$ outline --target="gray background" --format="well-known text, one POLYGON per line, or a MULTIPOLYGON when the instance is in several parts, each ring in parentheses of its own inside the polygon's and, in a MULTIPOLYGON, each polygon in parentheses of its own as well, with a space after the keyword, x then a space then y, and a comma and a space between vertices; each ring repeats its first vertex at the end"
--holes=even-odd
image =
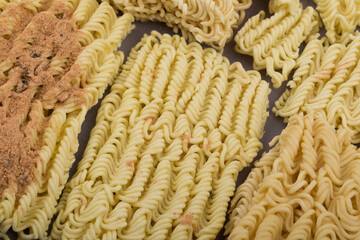
MULTIPOLYGON (((263 148, 259 153, 255 160, 259 159, 263 153, 269 151, 269 143, 273 137, 278 136, 286 126, 281 118, 275 117, 274 113, 270 110, 273 108, 275 102, 283 92, 286 86, 286 82, 284 82, 280 88, 276 89, 273 88, 269 77, 267 76, 265 71, 260 71, 263 79, 269 82, 272 90, 269 97, 269 116, 266 122, 263 138, 261 140, 263 148)), ((120 48, 124 53, 126 57, 130 51, 140 40, 145 33, 150 34, 154 29, 161 33, 165 33, 174 34, 171 28, 167 27, 164 23, 154 22, 135 22, 136 27, 125 40, 120 48)), ((81 132, 79 135, 79 142, 80 144, 78 152, 76 154, 76 161, 70 172, 70 177, 75 173, 77 164, 81 159, 90 136, 90 130, 94 127, 97 111, 100 106, 101 101, 89 111, 83 124, 81 132)), ((252 57, 240 54, 234 51, 235 43, 233 39, 226 44, 223 55, 227 57, 232 62, 240 61, 246 70, 251 70, 253 62, 252 57)), ((267 17, 270 16, 268 12, 268 6, 269 0, 253 0, 252 6, 247 10, 245 19, 239 27, 239 30, 249 17, 256 15, 259 11, 264 10, 267 17)), ((251 166, 243 169, 239 174, 237 184, 240 185, 246 178, 251 169, 252 163, 251 166)), ((312 0, 301 0, 304 6, 315 6, 312 0)), ((12 239, 16 239, 17 237, 16 233, 9 231, 8 234, 12 239)), ((223 231, 221 231, 216 239, 226 239, 223 235, 223 231)), ((237 31, 235 29, 234 35, 235 37, 237 31)), ((108 93, 109 89, 105 92, 108 93)))

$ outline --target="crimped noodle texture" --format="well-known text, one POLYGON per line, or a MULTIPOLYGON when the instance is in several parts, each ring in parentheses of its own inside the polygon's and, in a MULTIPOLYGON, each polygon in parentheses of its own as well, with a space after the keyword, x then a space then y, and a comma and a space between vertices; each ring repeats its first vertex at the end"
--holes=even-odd
POLYGON ((326 35, 331 43, 338 43, 347 44, 351 39, 351 35, 353 35, 356 27, 360 25, 360 1, 354 0, 313 0, 317 5, 317 9, 319 12, 326 29, 326 35))
POLYGON ((300 3, 293 3, 297 5, 279 8, 277 12, 269 18, 265 18, 265 12, 263 11, 256 15, 250 18, 235 36, 235 51, 245 54, 253 56, 254 60, 253 67, 258 70, 265 69, 267 73, 271 78, 274 88, 280 87, 283 81, 287 80, 289 74, 294 67, 299 54, 299 48, 302 42, 310 38, 313 34, 317 33, 321 24, 319 17, 315 9, 311 7, 304 9, 300 3))
POLYGON ((288 88, 275 104, 273 111, 278 115, 283 117, 287 120, 291 116, 301 112, 307 113, 312 112, 318 112, 332 125, 338 128, 342 127, 348 129, 352 134, 352 143, 360 143, 360 100, 359 96, 360 92, 359 62, 360 56, 360 37, 355 37, 351 43, 346 46, 342 44, 337 44, 329 45, 326 39, 315 39, 309 42, 301 56, 297 62, 297 69, 294 74, 293 78, 288 84, 288 88))
MULTIPOLYGON (((79 68, 79 75, 72 79, 72 84, 83 87, 82 104, 72 101, 64 101, 61 106, 50 109, 51 103, 36 107, 29 117, 42 116, 46 113, 50 113, 48 125, 44 131, 43 138, 39 140, 41 147, 39 151, 39 159, 36 163, 36 179, 27 186, 25 191, 16 204, 16 189, 12 188, 6 189, 0 201, 0 237, 4 237, 5 233, 11 228, 18 233, 20 239, 45 239, 49 223, 55 212, 55 207, 69 175, 67 174, 75 159, 74 154, 78 148, 78 142, 77 137, 79 133, 87 111, 101 98, 108 85, 112 83, 119 70, 124 58, 123 53, 115 51, 122 41, 133 28, 132 22, 133 18, 129 13, 118 19, 111 6, 107 3, 98 4, 96 0, 58 0, 51 3, 63 2, 67 8, 75 10, 72 17, 80 31, 78 42, 84 47, 74 64, 79 68)), ((44 1, 38 0, 36 1, 14 1, 9 4, 20 4, 35 16, 41 8, 44 1)), ((63 63, 67 61, 67 56, 56 56, 50 60, 50 66, 57 75, 63 71, 63 63)), ((6 77, 13 64, 10 59, 6 59, 0 63, 0 78, 6 77)), ((0 17, 0 21, 7 23, 9 34, 13 34, 11 26, 21 19, 22 15, 13 18, 1 19, 7 10, 6 7, 0 17)), ((31 130, 33 135, 32 141, 38 141, 36 133, 40 130, 36 128, 31 130)), ((10 84, 4 84, 0 87, 0 91, 8 90, 10 84)), ((55 99, 63 92, 59 89, 54 93, 55 99)), ((52 14, 45 11, 40 14, 52 14)), ((29 26, 34 23, 30 21, 29 26)))
POLYGON ((276 145, 256 163, 254 168, 246 180, 238 189, 231 203, 231 216, 226 228, 230 240, 257 239, 360 239, 360 149, 350 143, 351 133, 344 129, 336 131, 320 116, 314 117, 310 115, 304 116, 300 114, 291 118, 287 127, 273 142, 278 141, 276 145))
POLYGON ((243 20, 245 16, 245 10, 251 6, 253 0, 224 0, 220 1, 212 0, 151 0, 129 0, 125 1, 119 0, 110 1, 119 9, 124 12, 131 13, 138 21, 156 21, 165 22, 168 26, 173 27, 176 33, 180 29, 183 36, 187 39, 196 41, 207 44, 221 51, 224 46, 233 36, 233 29, 237 28, 243 20))
POLYGON ((51 235, 52 239, 113 239, 117 237, 121 239, 214 239, 223 226, 229 201, 234 192, 236 179, 239 171, 250 163, 262 146, 259 140, 262 136, 267 113, 269 88, 268 83, 262 80, 259 73, 255 71, 246 72, 238 62, 230 65, 229 61, 213 49, 204 49, 197 43, 186 44, 185 39, 178 36, 161 35, 154 31, 150 36, 145 35, 139 44, 132 49, 122 72, 103 102, 97 116, 97 123, 93 130, 82 160, 79 164, 76 174, 67 185, 58 207, 59 213, 52 229, 51 235))
POLYGON ((269 12, 272 14, 277 12, 281 10, 282 9, 286 9, 289 11, 294 10, 292 9, 297 8, 300 1, 298 0, 270 0, 268 8, 269 8, 269 12))

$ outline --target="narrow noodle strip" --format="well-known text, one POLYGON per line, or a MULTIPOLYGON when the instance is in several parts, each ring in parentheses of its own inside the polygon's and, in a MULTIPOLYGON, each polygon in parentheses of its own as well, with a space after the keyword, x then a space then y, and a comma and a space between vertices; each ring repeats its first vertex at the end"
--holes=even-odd
POLYGON ((265 12, 262 11, 258 14, 250 18, 235 36, 236 45, 235 50, 240 53, 250 55, 254 57, 254 68, 258 70, 266 69, 267 73, 271 78, 275 88, 280 87, 282 82, 286 80, 291 71, 295 66, 296 60, 299 56, 299 48, 302 42, 310 38, 313 34, 317 33, 321 24, 319 17, 314 8, 310 7, 304 9, 300 3, 294 1, 291 6, 281 7, 269 18, 265 18, 265 12))
POLYGON ((1 238, 11 227, 21 239, 46 239, 48 227, 56 209, 57 202, 68 178, 70 169, 75 159, 74 155, 78 147, 77 137, 87 112, 98 100, 117 75, 124 58, 123 53, 117 51, 117 47, 133 28, 133 17, 127 13, 119 19, 113 18, 109 19, 95 18, 96 12, 107 9, 101 12, 108 16, 116 16, 114 11, 108 3, 102 3, 97 9, 98 3, 94 0, 50 0, 22 1, 11 1, 0 16, 0 24, 6 23, 5 32, 0 34, 0 50, 9 47, 8 54, 0 55, 0 112, 2 124, 0 128, 0 176, 0 234, 1 238), (92 34, 91 40, 84 44, 81 39, 92 34))
POLYGON ((301 56, 297 62, 297 68, 292 79, 288 84, 288 88, 275 104, 273 111, 278 115, 284 117, 285 121, 291 116, 302 112, 306 113, 315 112, 319 112, 329 123, 337 128, 344 128, 349 130, 352 135, 352 143, 360 143, 360 130, 359 125, 360 121, 359 94, 359 81, 360 37, 355 37, 349 45, 337 44, 329 45, 326 40, 322 39, 321 40, 315 39, 309 42, 301 56))

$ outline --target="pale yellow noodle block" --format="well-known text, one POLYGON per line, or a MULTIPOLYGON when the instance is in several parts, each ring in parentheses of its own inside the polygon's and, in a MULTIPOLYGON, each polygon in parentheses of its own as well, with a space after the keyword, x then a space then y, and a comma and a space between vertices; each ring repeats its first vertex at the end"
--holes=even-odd
MULTIPOLYGON (((17 233, 21 239, 46 239, 46 232, 51 219, 55 213, 55 207, 66 182, 68 178, 68 172, 75 159, 73 154, 77 151, 78 147, 77 137, 81 129, 81 125, 89 108, 93 106, 103 94, 108 85, 112 83, 123 61, 123 53, 115 51, 134 26, 131 24, 134 19, 129 13, 117 19, 115 12, 108 3, 97 4, 96 0, 66 0, 65 4, 75 10, 73 17, 81 31, 79 41, 87 44, 74 63, 79 65, 80 74, 77 79, 72 79, 74 84, 79 84, 82 80, 85 84, 83 98, 84 104, 67 101, 59 108, 54 108, 42 140, 42 146, 39 152, 40 159, 36 164, 38 172, 36 180, 28 185, 17 205, 15 203, 16 190, 6 189, 0 202, 0 237, 4 237, 5 233, 11 228, 17 233)), ((63 71, 62 66, 66 59, 52 58, 50 65, 58 73, 63 71)), ((32 10, 35 15, 42 4, 41 0, 35 1, 26 1, 25 8, 32 10)), ((0 63, 0 74, 3 78, 7 70, 12 67, 12 62, 8 58, 0 63)), ((36 142, 37 129, 26 133, 34 137, 32 144, 36 142)), ((42 114, 44 110, 40 103, 36 110, 42 114)), ((0 87, 0 92, 9 87, 5 84, 0 87)), ((10 23, 17 19, 7 19, 10 23)))
POLYGON ((249 19, 236 35, 235 38, 236 45, 235 50, 240 53, 253 56, 254 60, 254 68, 258 70, 265 69, 267 73, 271 78, 274 88, 280 87, 283 81, 287 80, 288 76, 295 65, 296 60, 299 56, 299 48, 302 42, 310 38, 313 34, 317 33, 321 24, 318 14, 311 6, 304 9, 300 3, 293 1, 293 5, 284 7, 273 6, 277 11, 269 18, 265 18, 265 12, 263 11, 249 19))
POLYGON ((133 14, 138 21, 158 21, 165 22, 168 26, 173 27, 176 33, 180 29, 184 37, 191 40, 196 40, 201 43, 205 43, 217 49, 222 50, 226 42, 230 40, 233 35, 233 29, 237 28, 243 20, 245 16, 245 10, 251 6, 253 0, 225 0, 221 1, 213 0, 142 0, 129 0, 125 1, 119 0, 110 0, 121 11, 133 14))
POLYGON ((319 115, 304 115, 300 114, 290 118, 289 123, 285 130, 272 141, 277 144, 257 162, 245 182, 239 186, 231 203, 230 214, 230 219, 226 226, 226 232, 229 236, 229 240, 256 239, 297 239, 342 239, 351 240, 360 239, 360 149, 351 144, 351 133, 344 129, 336 130, 319 115))
POLYGON ((52 239, 157 239, 214 239, 223 226, 229 201, 234 192, 236 179, 239 171, 250 163, 262 146, 259 140, 262 136, 264 124, 267 117, 268 95, 270 91, 268 83, 262 80, 259 73, 255 71, 246 72, 239 62, 230 65, 228 60, 213 49, 204 49, 197 43, 186 44, 185 39, 178 36, 161 35, 154 31, 150 36, 145 35, 139 44, 131 51, 123 70, 103 102, 97 116, 97 120, 82 160, 79 164, 76 174, 67 185, 58 207, 59 212, 51 232, 52 239))
POLYGON ((309 42, 301 56, 298 60, 293 78, 288 84, 288 88, 275 104, 273 111, 278 115, 283 117, 287 120, 291 116, 301 112, 307 113, 312 112, 319 112, 329 123, 337 128, 344 128, 349 130, 352 135, 352 143, 360 143, 360 78, 359 74, 360 46, 360 37, 355 37, 351 43, 347 45, 339 44, 330 45, 325 38, 320 40, 316 39, 309 42))
POLYGON ((347 44, 351 39, 351 35, 354 34, 356 27, 360 25, 360 1, 356 0, 313 0, 317 5, 317 9, 319 12, 326 29, 326 35, 329 39, 331 43, 340 43, 347 44))

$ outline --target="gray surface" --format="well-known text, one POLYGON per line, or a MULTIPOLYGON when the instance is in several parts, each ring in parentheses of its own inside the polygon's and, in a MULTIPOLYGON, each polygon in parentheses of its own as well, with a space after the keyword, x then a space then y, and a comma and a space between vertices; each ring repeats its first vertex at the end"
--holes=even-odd
MULTIPOLYGON (((286 82, 278 89, 273 89, 270 83, 272 90, 269 97, 269 116, 266 122, 264 135, 261 141, 263 145, 263 149, 259 153, 255 160, 258 160, 263 153, 269 150, 269 143, 272 139, 272 138, 281 133, 282 129, 286 126, 281 119, 276 117, 271 110, 274 105, 274 103, 279 97, 285 89, 286 82)), ((171 28, 162 23, 149 22, 141 23, 136 21, 136 27, 123 43, 121 49, 124 53, 126 57, 133 46, 134 47, 140 40, 145 32, 150 34, 152 30, 156 30, 162 33, 174 34, 171 28)), ((101 101, 88 112, 79 137, 80 146, 76 156, 76 161, 70 172, 70 177, 75 173, 77 164, 79 162, 87 144, 90 134, 91 129, 94 127, 95 123, 96 114, 101 102, 101 101)), ((240 61, 246 70, 251 70, 253 62, 252 57, 236 53, 234 50, 235 43, 233 39, 228 43, 227 43, 224 49, 224 54, 231 62, 240 61)), ((251 8, 246 11, 246 16, 244 21, 239 28, 245 23, 248 18, 256 14, 261 10, 264 10, 269 17, 267 9, 269 0, 254 0, 251 8)), ((246 178, 251 169, 251 166, 242 170, 239 174, 237 184, 240 185, 246 178)), ((314 6, 313 0, 302 0, 303 5, 306 6, 310 5, 314 6)), ((260 71, 263 79, 270 82, 270 78, 266 76, 265 71, 260 71)), ((12 231, 7 234, 13 239, 16 239, 16 234, 12 231)), ((216 239, 225 239, 221 231, 216 239)), ((233 31, 235 36, 237 31, 233 31)))

